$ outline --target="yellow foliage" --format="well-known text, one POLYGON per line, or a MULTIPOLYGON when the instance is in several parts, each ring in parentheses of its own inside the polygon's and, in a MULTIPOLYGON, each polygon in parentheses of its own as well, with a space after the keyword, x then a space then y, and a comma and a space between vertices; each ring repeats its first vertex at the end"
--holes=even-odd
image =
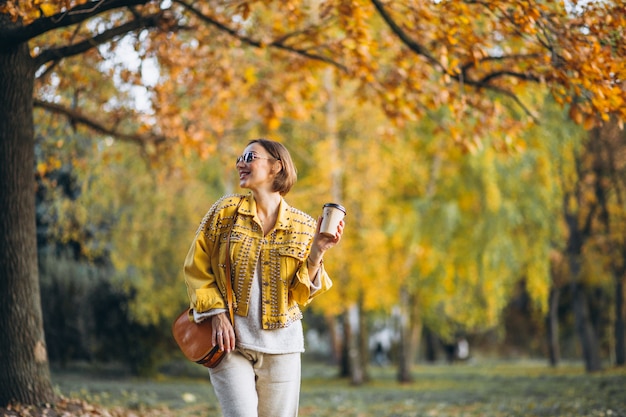
POLYGON ((611 263, 616 261, 606 254, 593 252, 590 247, 589 249, 585 251, 585 255, 582 260, 581 275, 581 281, 593 287, 604 287, 612 284, 613 280, 611 273, 611 263))
POLYGON ((420 244, 416 249, 417 260, 416 261, 420 276, 426 277, 431 275, 439 265, 441 260, 439 258, 433 248, 422 244, 420 244))
POLYGON ((499 210, 501 205, 501 196, 500 191, 495 181, 495 177, 487 177, 485 187, 485 196, 487 208, 489 212, 495 212, 499 210))
POLYGON ((252 67, 247 67, 244 72, 244 76, 246 83, 254 84, 257 80, 256 72, 256 68, 252 67))
POLYGON ((42 178, 47 172, 47 164, 43 162, 38 162, 36 168, 37 172, 42 178))
POLYGON ((539 256, 535 257, 530 257, 530 262, 526 269, 526 289, 531 299, 538 308, 541 313, 546 314, 548 310, 548 306, 550 287, 552 282, 549 269, 549 263, 545 256, 539 256))
POLYGON ((477 196, 474 192, 470 192, 462 190, 461 191, 458 197, 458 201, 459 207, 462 211, 466 212, 470 212, 477 208, 478 202, 477 196))
POLYGON ((57 10, 57 6, 53 4, 49 3, 43 3, 39 6, 44 16, 51 16, 55 14, 57 10))
MULTIPOLYGON (((119 219, 113 234, 115 264, 123 277, 128 273, 149 301, 137 306, 138 316, 155 319, 173 288, 180 289, 170 239, 184 246, 183 232, 172 230, 195 222, 212 199, 198 177, 214 185, 212 193, 235 188, 236 181, 223 166, 232 167, 232 156, 252 136, 269 134, 287 143, 299 165, 300 181, 291 195, 299 206, 318 213, 320 202, 337 199, 350 208, 345 238, 326 262, 338 285, 317 303, 333 315, 349 302, 362 299, 366 309, 388 308, 396 302, 400 284, 418 292, 432 315, 441 305, 450 316, 469 326, 495 323, 513 282, 526 273, 530 296, 544 308, 549 282, 543 244, 553 237, 539 232, 554 223, 549 202, 577 182, 571 152, 563 152, 560 167, 540 144, 554 139, 545 134, 524 142, 522 132, 535 109, 541 109, 542 90, 529 88, 529 79, 547 83, 558 103, 570 104, 569 117, 589 129, 612 113, 626 119, 624 92, 617 81, 624 78, 623 14, 618 2, 592 2, 584 26, 559 3, 504 1, 496 8, 488 2, 382 2, 387 13, 416 45, 403 45, 380 17, 370 1, 354 0, 304 6, 294 1, 241 2, 233 7, 212 7, 206 2, 188 2, 210 19, 231 29, 219 31, 171 1, 172 16, 181 15, 194 31, 168 31, 176 22, 160 21, 158 30, 143 31, 38 70, 36 96, 82 112, 138 142, 149 163, 171 159, 183 171, 194 154, 206 161, 193 166, 199 171, 212 169, 187 182, 174 177, 154 178, 129 156, 111 149, 98 151, 100 166, 91 187, 74 208, 63 207, 63 234, 77 236, 73 223, 113 211, 119 219), (139 61, 156 65, 159 79, 144 87, 140 69, 114 59, 129 48, 139 61), (132 91, 139 86, 148 95, 149 110, 136 110, 132 91), (548 50, 537 30, 546 30, 549 38, 559 40, 558 48, 548 50), (509 156, 517 151, 523 156, 502 162, 495 149, 509 156), (538 152, 534 165, 524 157, 538 152), (176 235, 163 240, 163 230, 176 235), (509 104, 520 114, 507 113, 509 104)), ((99 31, 119 27, 137 16, 161 11, 159 1, 98 16, 98 22, 54 29, 30 41, 32 56, 67 45, 93 40, 99 31)), ((7 2, 1 4, 0 11, 26 24, 76 7, 87 0, 7 2)), ((593 193, 568 199, 571 208, 595 202, 593 193)), ((52 159, 35 166, 40 177, 59 166, 52 159)))
POLYGON ((450 295, 454 294, 457 288, 455 284, 456 278, 457 278, 456 274, 456 270, 451 262, 446 262, 443 266, 444 273, 442 279, 442 285, 446 293, 450 295))

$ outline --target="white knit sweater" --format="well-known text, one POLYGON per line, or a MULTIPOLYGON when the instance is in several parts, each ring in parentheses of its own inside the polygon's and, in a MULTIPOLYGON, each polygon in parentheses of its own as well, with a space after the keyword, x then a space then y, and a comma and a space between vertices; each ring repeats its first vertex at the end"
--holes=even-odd
MULTIPOLYGON (((239 347, 269 354, 280 354, 304 352, 304 341, 302 325, 300 319, 287 327, 269 330, 263 330, 261 324, 261 282, 259 278, 261 265, 259 261, 254 273, 250 297, 249 311, 247 317, 235 316, 236 345, 239 347)), ((207 318, 225 311, 225 309, 215 309, 200 313, 194 312, 194 321, 199 322, 207 318)), ((319 270, 311 282, 311 294, 321 288, 319 270)))

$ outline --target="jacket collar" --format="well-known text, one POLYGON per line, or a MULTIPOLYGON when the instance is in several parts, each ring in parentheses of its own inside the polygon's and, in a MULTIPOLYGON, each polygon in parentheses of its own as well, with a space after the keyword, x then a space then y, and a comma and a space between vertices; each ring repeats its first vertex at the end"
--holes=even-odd
MULTIPOLYGON (((289 214, 291 207, 281 196, 281 200, 278 211, 279 210, 275 226, 275 229, 289 229, 291 226, 289 214)), ((244 200, 239 208, 238 213, 244 215, 252 216, 259 224, 260 222, 257 213, 256 201, 254 199, 251 193, 243 195, 244 200)))

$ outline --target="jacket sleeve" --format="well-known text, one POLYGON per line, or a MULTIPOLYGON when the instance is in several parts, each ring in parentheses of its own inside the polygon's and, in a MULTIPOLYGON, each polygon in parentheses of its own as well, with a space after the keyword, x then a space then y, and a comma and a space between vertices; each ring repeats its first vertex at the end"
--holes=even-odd
POLYGON ((183 271, 191 308, 198 312, 205 312, 212 309, 221 308, 225 308, 226 304, 217 283, 217 274, 218 260, 213 258, 218 257, 218 240, 215 236, 213 237, 206 231, 213 229, 210 225, 215 224, 215 213, 213 208, 205 216, 185 259, 183 271))
POLYGON ((309 252, 310 254, 314 234, 317 227, 317 223, 315 219, 306 213, 300 212, 302 217, 298 221, 301 233, 300 234, 301 238, 308 235, 307 241, 301 241, 304 246, 298 256, 299 260, 298 266, 295 269, 295 275, 292 271, 293 277, 289 288, 291 300, 292 299, 303 307, 310 303, 312 299, 328 291, 333 285, 331 280, 322 263, 319 268, 315 277, 310 277, 308 272, 307 259, 309 252), (312 281, 317 278, 316 285, 312 285, 312 281))
POLYGON ((291 289, 291 293, 294 300, 299 304, 303 306, 307 305, 316 297, 329 290, 333 284, 322 263, 317 272, 320 288, 315 290, 312 288, 311 281, 316 277, 310 277, 308 271, 308 267, 306 264, 306 257, 297 272, 292 282, 291 289))

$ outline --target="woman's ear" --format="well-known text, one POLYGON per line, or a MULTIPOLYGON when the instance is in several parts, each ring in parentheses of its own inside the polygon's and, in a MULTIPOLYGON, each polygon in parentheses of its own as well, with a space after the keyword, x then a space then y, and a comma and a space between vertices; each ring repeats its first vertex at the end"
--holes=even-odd
POLYGON ((283 169, 282 161, 281 160, 276 160, 272 169, 272 173, 276 175, 277 174, 283 169))

